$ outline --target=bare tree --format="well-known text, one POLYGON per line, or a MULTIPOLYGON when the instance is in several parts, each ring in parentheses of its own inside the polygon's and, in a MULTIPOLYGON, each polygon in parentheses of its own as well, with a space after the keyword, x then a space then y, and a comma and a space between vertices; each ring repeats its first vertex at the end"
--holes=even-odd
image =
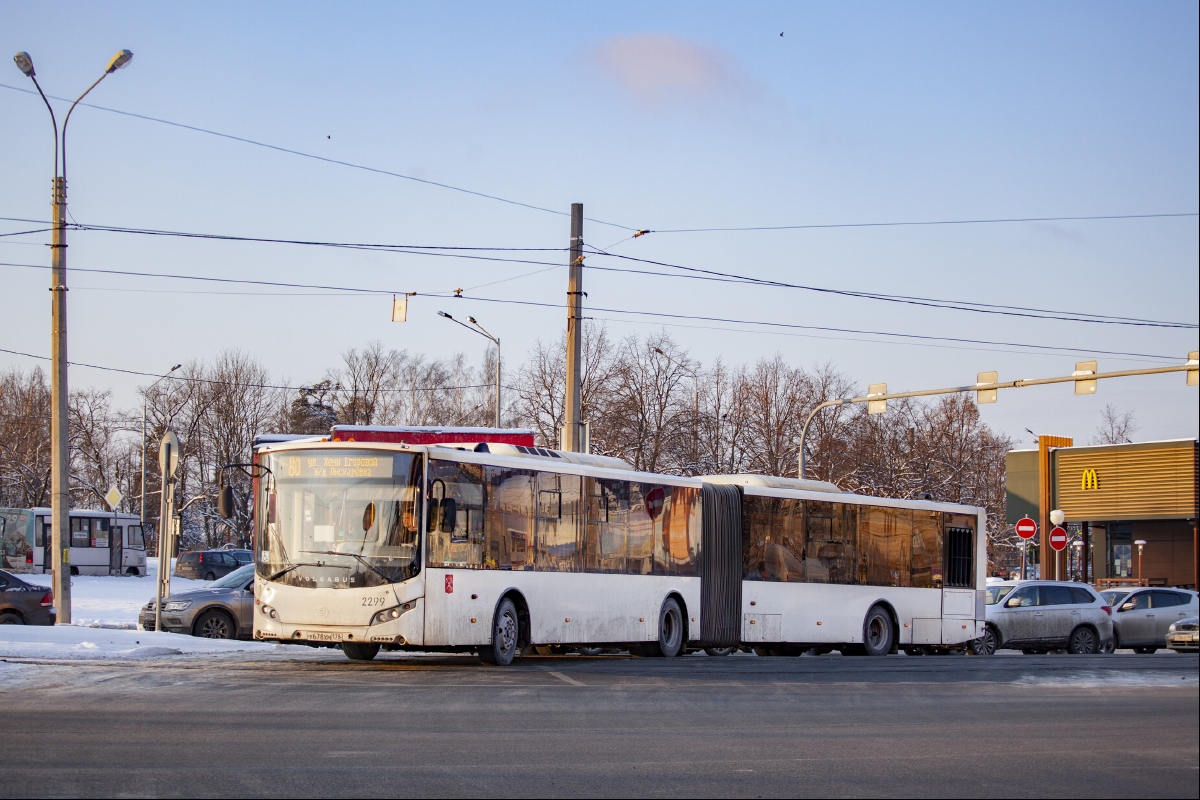
POLYGON ((34 507, 48 505, 50 496, 50 392, 44 373, 36 367, 27 374, 17 368, 0 374, 0 507, 34 507))
POLYGON ((1120 444, 1131 442, 1133 435, 1138 429, 1133 411, 1119 412, 1113 404, 1107 404, 1102 412, 1101 423, 1096 429, 1091 444, 1120 444))

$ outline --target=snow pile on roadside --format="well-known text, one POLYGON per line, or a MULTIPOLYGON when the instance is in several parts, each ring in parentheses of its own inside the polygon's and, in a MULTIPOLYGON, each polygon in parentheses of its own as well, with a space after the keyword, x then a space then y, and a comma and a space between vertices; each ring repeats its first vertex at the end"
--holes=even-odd
POLYGON ((23 658, 80 660, 101 659, 147 659, 178 655, 221 655, 237 653, 261 653, 274 652, 278 646, 269 643, 207 639, 178 634, 128 630, 102 629, 73 626, 32 626, 0 625, 0 658, 23 658))
MULTIPOLYGON (((141 577, 133 576, 110 577, 106 576, 75 576, 71 577, 72 601, 72 624, 87 627, 136 629, 141 608, 155 597, 156 585, 157 563, 155 559, 148 566, 151 575, 141 577)), ((170 585, 173 593, 206 586, 209 582, 173 577, 170 585)), ((29 583, 50 588, 52 575, 48 574, 23 574, 18 577, 29 583)))

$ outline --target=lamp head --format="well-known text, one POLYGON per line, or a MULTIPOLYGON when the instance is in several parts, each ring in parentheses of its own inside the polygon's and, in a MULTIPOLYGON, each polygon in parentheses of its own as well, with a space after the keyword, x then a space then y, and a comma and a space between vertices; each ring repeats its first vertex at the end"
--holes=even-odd
POLYGON ((661 356, 665 356, 665 354, 660 348, 654 347, 652 351, 661 356))
POLYGON ((24 51, 20 51, 15 54, 13 58, 16 64, 23 74, 31 78, 35 77, 35 72, 32 60, 28 53, 24 51))
POLYGON ((1057 526, 1061 525, 1065 519, 1065 512, 1061 510, 1056 509, 1051 511, 1049 516, 1051 523, 1057 526))
POLYGON ((468 316, 468 321, 473 324, 478 324, 476 320, 473 316, 468 316))
POLYGON ((106 68, 106 74, 110 74, 125 67, 130 62, 133 57, 133 53, 128 50, 121 50, 111 58, 106 68))
POLYGON ((445 318, 449 319, 453 319, 453 317, 449 314, 443 311, 437 311, 438 315, 445 318))
POLYGON ((170 370, 168 374, 172 373, 177 370, 181 368, 182 364, 175 364, 170 370))
POLYGON ((1139 548, 1147 544, 1146 540, 1138 539, 1140 540, 1135 540, 1134 544, 1138 546, 1139 546, 1139 548))

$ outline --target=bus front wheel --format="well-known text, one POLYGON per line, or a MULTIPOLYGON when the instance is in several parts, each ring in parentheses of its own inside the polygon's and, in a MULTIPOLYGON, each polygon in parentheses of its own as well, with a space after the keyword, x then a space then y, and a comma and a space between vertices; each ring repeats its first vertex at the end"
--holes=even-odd
POLYGON ((374 643, 342 642, 341 647, 342 651, 350 660, 357 661, 369 661, 374 659, 380 650, 380 644, 374 643))
POLYGON ((517 611, 513 601, 506 597, 498 606, 493 624, 491 642, 479 650, 480 661, 486 664, 502 666, 507 666, 511 664, 516 654, 520 629, 517 611))
POLYGON ((866 655, 873 656, 887 655, 892 647, 894 634, 891 617, 885 609, 880 606, 875 606, 870 609, 864 622, 863 647, 866 655))

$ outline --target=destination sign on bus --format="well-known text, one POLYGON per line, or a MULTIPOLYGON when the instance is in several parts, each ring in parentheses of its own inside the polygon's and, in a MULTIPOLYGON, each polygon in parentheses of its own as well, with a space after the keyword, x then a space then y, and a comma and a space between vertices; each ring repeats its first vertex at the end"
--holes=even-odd
POLYGON ((393 455, 367 455, 363 454, 343 455, 328 454, 306 455, 284 456, 285 475, 279 477, 294 478, 358 479, 367 478, 391 478, 393 474, 393 455))

